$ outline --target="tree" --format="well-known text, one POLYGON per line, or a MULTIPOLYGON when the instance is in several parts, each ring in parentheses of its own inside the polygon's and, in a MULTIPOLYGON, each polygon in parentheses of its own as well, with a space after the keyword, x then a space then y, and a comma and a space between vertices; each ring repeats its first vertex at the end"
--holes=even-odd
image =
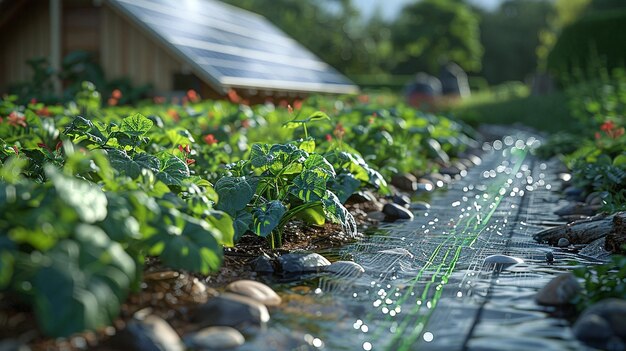
POLYGON ((410 74, 420 71, 426 71, 433 74, 437 73, 442 63, 452 61, 469 71, 478 71, 481 66, 481 58, 483 51, 480 41, 479 30, 479 20, 476 14, 463 1, 447 0, 424 0, 406 6, 397 20, 392 26, 392 40, 396 54, 394 73, 403 74, 410 74))
POLYGON ((553 12, 553 5, 545 0, 509 0, 504 2, 493 12, 483 13, 481 27, 481 38, 484 48, 482 76, 483 75, 491 85, 513 80, 523 80, 536 69, 537 65, 536 49, 540 43, 540 32, 548 27, 548 20, 553 12))

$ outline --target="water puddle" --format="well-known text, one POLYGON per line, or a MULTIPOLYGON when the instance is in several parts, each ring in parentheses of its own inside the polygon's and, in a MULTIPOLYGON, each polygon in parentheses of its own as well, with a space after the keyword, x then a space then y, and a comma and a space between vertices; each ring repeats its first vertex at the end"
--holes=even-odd
MULTIPOLYGON (((364 274, 331 273, 315 274, 296 282, 276 282, 273 286, 286 301, 272 313, 272 321, 265 335, 294 335, 302 340, 299 349, 356 350, 474 350, 537 349, 552 350, 577 349, 582 347, 572 336, 566 320, 550 317, 548 310, 535 304, 533 300, 534 294, 556 274, 573 269, 575 265, 594 263, 572 254, 535 243, 531 235, 559 219, 552 213, 559 198, 552 186, 557 183, 556 167, 534 159, 528 151, 539 142, 532 136, 507 137, 484 145, 485 154, 483 162, 452 184, 448 190, 433 194, 429 211, 416 212, 416 220, 382 225, 361 241, 323 254, 332 261, 350 259, 365 268, 364 274), (505 255, 518 258, 523 262, 502 264, 485 258, 493 255, 505 255), (547 252, 553 252, 553 263, 546 259, 547 252)), ((254 349, 275 350, 281 346, 253 343, 254 349)))

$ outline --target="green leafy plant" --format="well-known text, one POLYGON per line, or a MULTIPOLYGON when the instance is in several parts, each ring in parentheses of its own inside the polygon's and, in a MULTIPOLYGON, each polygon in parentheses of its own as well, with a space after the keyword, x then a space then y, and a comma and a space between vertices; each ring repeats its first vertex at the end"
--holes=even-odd
POLYGON ((574 274, 578 277, 583 279, 583 293, 577 296, 573 302, 577 304, 579 310, 583 310, 587 307, 606 298, 615 298, 626 299, 626 256, 615 255, 611 258, 611 262, 604 264, 595 265, 574 270, 574 274))

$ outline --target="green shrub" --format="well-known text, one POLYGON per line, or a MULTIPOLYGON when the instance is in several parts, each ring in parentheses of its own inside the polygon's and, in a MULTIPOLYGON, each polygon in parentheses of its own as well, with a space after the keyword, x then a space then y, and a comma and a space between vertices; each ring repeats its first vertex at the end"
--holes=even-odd
POLYGON ((580 69, 593 71, 595 65, 599 64, 608 70, 625 65, 626 51, 626 45, 623 45, 622 33, 626 33, 626 10, 618 11, 604 11, 591 14, 563 29, 554 47, 548 56, 547 63, 548 70, 555 74, 563 82, 580 69))

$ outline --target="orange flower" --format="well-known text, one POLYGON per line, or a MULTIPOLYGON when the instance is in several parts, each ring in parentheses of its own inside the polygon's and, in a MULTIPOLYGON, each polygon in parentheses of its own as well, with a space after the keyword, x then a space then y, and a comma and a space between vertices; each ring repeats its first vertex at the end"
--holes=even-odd
POLYGON ((299 110, 302 108, 302 100, 300 100, 296 99, 295 101, 294 99, 293 105, 294 109, 299 110))
POLYGON ((190 101, 195 103, 196 102, 200 101, 200 98, 196 91, 192 89, 191 89, 187 91, 187 96, 190 101))
POLYGON ((111 94, 111 97, 117 100, 121 99, 122 95, 121 91, 118 89, 114 89, 111 94))
POLYGON ((202 139, 204 140, 206 144, 210 145, 214 145, 214 144, 218 143, 218 141, 214 136, 213 134, 208 134, 202 139))
POLYGON ((229 100, 234 103, 239 103, 241 100, 241 98, 234 89, 229 89, 229 90, 227 94, 229 100))
POLYGON ((108 99, 108 105, 111 106, 116 106, 118 102, 118 100, 112 97, 108 99))
POLYGON ((26 119, 23 114, 22 114, 18 112, 14 111, 10 113, 10 114, 7 118, 7 123, 12 126, 16 127, 18 126, 27 127, 26 119))
POLYGON ((359 94, 358 99, 361 103, 365 103, 364 104, 369 102, 370 98, 369 99, 369 95, 360 95, 359 94))
POLYGON ((37 110, 36 113, 37 115, 47 117, 51 116, 50 110, 49 112, 47 105, 42 108, 37 110))
POLYGON ((179 121, 180 119, 178 112, 174 109, 171 108, 167 110, 167 114, 175 121, 179 121))

